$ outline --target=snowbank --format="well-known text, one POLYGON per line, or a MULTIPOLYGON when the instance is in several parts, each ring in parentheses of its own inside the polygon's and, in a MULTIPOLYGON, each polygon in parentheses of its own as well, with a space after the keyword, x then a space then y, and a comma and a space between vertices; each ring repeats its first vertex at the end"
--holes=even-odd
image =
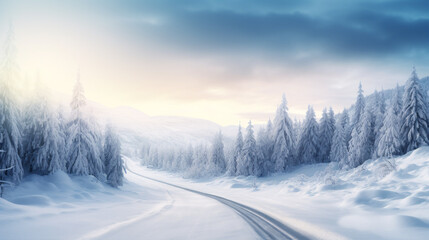
POLYGON ((13 189, 6 189, 4 198, 0 198, 0 234, 2 239, 77 239, 90 233, 88 238, 102 236, 104 232, 97 229, 105 229, 107 225, 112 229, 112 225, 132 219, 140 219, 170 202, 170 198, 165 193, 151 188, 139 186, 131 182, 127 182, 122 189, 116 189, 102 183, 92 176, 70 176, 61 171, 48 176, 30 175, 24 178, 22 183, 13 189))
POLYGON ((257 235, 245 221, 231 209, 209 198, 150 181, 130 172, 125 176, 127 180, 120 189, 115 189, 102 183, 90 176, 69 176, 61 171, 52 175, 44 176, 32 175, 25 178, 21 185, 13 189, 8 189, 4 199, 0 198, 0 239, 16 240, 27 239, 104 239, 202 239, 206 240, 229 239, 258 239, 257 235))

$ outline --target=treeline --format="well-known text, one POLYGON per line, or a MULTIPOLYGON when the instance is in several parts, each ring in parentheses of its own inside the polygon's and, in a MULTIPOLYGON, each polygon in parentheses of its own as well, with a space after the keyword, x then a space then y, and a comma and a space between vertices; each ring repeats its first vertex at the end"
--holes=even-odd
POLYGON ((103 134, 95 120, 86 112, 86 101, 83 88, 78 77, 73 92, 69 116, 65 116, 64 110, 60 107, 54 108, 43 91, 43 87, 39 85, 35 97, 26 102, 16 98, 21 95, 15 86, 20 81, 18 65, 15 61, 15 50, 12 39, 12 34, 9 34, 0 71, 0 185, 10 183, 18 184, 27 173, 46 175, 60 170, 74 175, 91 175, 116 187, 122 185, 123 177, 123 162, 121 156, 121 146, 117 134, 108 126, 103 134))
POLYGON ((273 123, 269 120, 266 126, 260 129, 256 138, 251 120, 243 133, 240 125, 234 146, 225 152, 221 132, 215 136, 210 147, 205 145, 190 146, 185 149, 174 147, 164 147, 154 146, 143 150, 143 165, 166 170, 182 172, 188 177, 216 176, 224 174, 234 176, 265 176, 271 173, 288 171, 291 167, 303 164, 308 164, 336 162, 340 168, 347 169, 354 168, 373 158, 384 157, 388 158, 404 154, 417 148, 429 144, 428 132, 429 128, 429 122, 427 94, 421 86, 416 72, 414 68, 404 88, 397 86, 391 99, 386 100, 383 92, 375 92, 371 99, 365 97, 360 83, 356 103, 349 109, 335 115, 332 109, 324 109, 321 118, 317 122, 313 108, 309 106, 304 122, 292 121, 288 113, 287 101, 284 95, 281 103, 278 107, 273 123))

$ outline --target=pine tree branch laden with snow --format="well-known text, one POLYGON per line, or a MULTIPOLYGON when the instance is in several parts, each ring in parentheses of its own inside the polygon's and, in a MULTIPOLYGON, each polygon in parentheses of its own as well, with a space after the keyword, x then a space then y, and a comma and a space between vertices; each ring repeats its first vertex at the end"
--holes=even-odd
POLYGON ((341 121, 338 121, 336 125, 331 148, 330 155, 330 159, 331 161, 340 163, 341 167, 347 164, 348 164, 348 152, 346 135, 346 131, 348 119, 348 114, 346 110, 345 109, 341 115, 340 120, 341 121))
POLYGON ((330 161, 330 153, 333 140, 334 133, 335 131, 335 122, 334 113, 332 109, 333 108, 331 108, 328 115, 326 108, 323 110, 322 117, 320 121, 319 128, 319 134, 318 132, 319 141, 318 146, 319 144, 318 162, 320 162, 325 163, 330 161))

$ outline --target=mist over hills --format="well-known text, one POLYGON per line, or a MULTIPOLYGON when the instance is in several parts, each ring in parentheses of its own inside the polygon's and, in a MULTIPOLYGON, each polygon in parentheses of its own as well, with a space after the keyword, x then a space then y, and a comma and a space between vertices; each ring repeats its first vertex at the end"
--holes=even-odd
MULTIPOLYGON (((212 121, 203 119, 175 116, 150 116, 138 110, 131 107, 121 107, 109 108, 94 102, 88 102, 94 114, 99 120, 103 127, 107 122, 111 122, 117 129, 121 137, 124 149, 124 153, 131 155, 139 154, 140 149, 144 146, 148 146, 153 144, 159 145, 183 147, 189 144, 195 145, 198 144, 210 144, 213 137, 218 131, 222 131, 226 148, 234 141, 238 129, 238 125, 222 126, 212 121)), ((385 89, 378 92, 383 93, 387 103, 392 96, 394 89, 385 89)), ((421 85, 427 93, 429 90, 429 76, 420 79, 421 85)), ((373 101, 374 97, 374 93, 365 96, 366 101, 373 101)), ((255 125, 255 132, 256 134, 263 125, 255 125)), ((353 105, 345 109, 353 111, 353 105)), ((244 128, 248 123, 241 123, 244 128)), ((405 88, 401 84, 400 88, 405 88)))

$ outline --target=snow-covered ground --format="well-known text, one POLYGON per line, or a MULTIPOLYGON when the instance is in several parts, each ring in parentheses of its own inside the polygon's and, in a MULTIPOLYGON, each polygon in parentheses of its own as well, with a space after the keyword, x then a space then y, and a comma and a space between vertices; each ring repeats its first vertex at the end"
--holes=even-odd
POLYGON ((59 172, 49 176, 41 176, 33 175, 28 177, 15 189, 6 191, 4 199, 0 198, 0 239, 14 240, 19 239, 257 239, 251 227, 230 209, 211 199, 161 184, 146 180, 133 174, 126 174, 127 181, 121 189, 117 190, 101 183, 92 177, 69 177, 66 173, 59 172))
MULTIPOLYGON (((224 197, 258 209, 280 220, 293 229, 313 237, 323 239, 426 239, 429 234, 429 147, 423 147, 406 155, 387 162, 382 159, 368 161, 361 167, 348 171, 337 171, 334 165, 324 164, 302 166, 289 173, 263 178, 243 177, 223 177, 200 180, 184 179, 175 174, 150 169, 140 166, 137 159, 126 159, 128 167, 143 175, 179 185, 224 197)), ((131 172, 126 173, 127 182, 118 190, 103 184, 92 177, 71 177, 61 172, 48 176, 29 175, 17 188, 7 190, 2 200, 0 197, 0 233, 2 239, 185 239, 254 239, 258 237, 250 226, 231 209, 212 199, 139 177, 131 172)))
MULTIPOLYGON (((348 171, 337 170, 333 164, 322 164, 302 166, 289 173, 263 178, 246 177, 225 177, 201 180, 184 179, 175 174, 144 168, 139 170, 145 175, 190 188, 222 196, 259 209, 279 219, 296 230, 324 239, 427 239, 429 235, 429 147, 423 147, 407 154, 388 161, 384 159, 370 160, 358 168, 348 171)), ((139 168, 133 162, 133 168, 139 168)))

